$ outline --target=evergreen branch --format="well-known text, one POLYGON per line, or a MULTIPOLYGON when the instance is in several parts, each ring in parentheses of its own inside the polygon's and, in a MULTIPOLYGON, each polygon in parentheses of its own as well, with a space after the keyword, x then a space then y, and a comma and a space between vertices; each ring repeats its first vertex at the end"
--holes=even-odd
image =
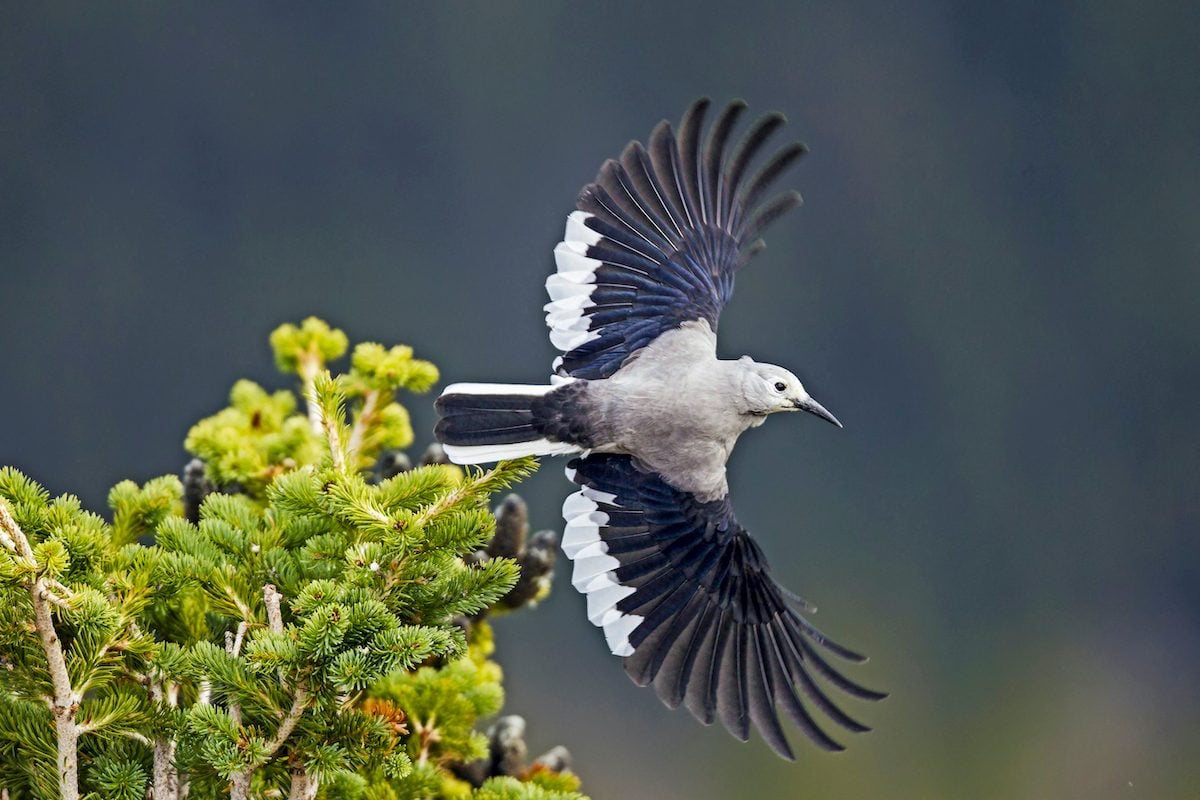
POLYGON ((54 592, 47 588, 42 588, 42 594, 46 600, 59 607, 65 610, 69 610, 71 607, 69 602, 55 594, 54 592))
POLYGON ((273 755, 282 745, 294 730, 307 706, 310 699, 307 684, 302 680, 297 685, 292 706, 278 728, 274 737, 267 743, 266 748, 268 756, 273 755))
POLYGON ((361 450, 367 429, 373 421, 381 393, 380 389, 370 390, 364 395, 363 402, 356 419, 346 448, 346 455, 349 463, 354 464, 360 450, 361 450))
POLYGON ((344 430, 343 415, 344 396, 328 371, 321 371, 313 378, 312 401, 316 403, 321 430, 317 433, 322 433, 328 442, 333 469, 340 474, 346 472, 348 461, 347 451, 342 436, 344 430))
POLYGON ((230 800, 248 800, 251 780, 253 773, 276 753, 294 730, 307 707, 310 699, 306 683, 302 680, 296 687, 293 704, 277 730, 275 736, 264 745, 261 757, 250 766, 232 776, 230 800))
POLYGON ((323 432, 322 416, 316 386, 316 378, 324 364, 317 346, 315 342, 310 348, 299 356, 297 369, 302 381, 307 414, 311 431, 315 435, 320 436, 323 432))
MULTIPOLYGON (((35 613, 35 624, 48 662, 54 695, 51 705, 54 717, 57 736, 57 762, 61 800, 78 800, 78 767, 77 748, 79 732, 75 717, 80 699, 72 689, 61 642, 55 628, 48 598, 50 593, 46 586, 44 577, 38 577, 27 582, 35 613)), ((28 539, 13 517, 5 501, 0 498, 0 528, 22 558, 35 563, 34 553, 28 539)))
POLYGON ((425 525, 449 509, 461 504, 465 499, 489 494, 533 473, 537 467, 537 459, 530 457, 500 462, 490 470, 478 473, 442 496, 439 500, 423 509, 421 513, 414 517, 411 524, 420 527, 425 525))
POLYGON ((74 593, 71 589, 52 577, 46 576, 44 578, 45 584, 48 588, 61 595, 64 602, 70 600, 74 593))
POLYGON ((123 735, 148 747, 153 747, 153 743, 148 737, 141 733, 136 731, 124 731, 123 735))
POLYGON ((411 418, 393 394, 398 390, 428 391, 438 370, 403 346, 359 345, 348 373, 330 375, 326 365, 346 352, 346 335, 314 318, 278 328, 270 337, 279 368, 301 380, 296 390, 269 392, 248 380, 235 383, 227 407, 190 429, 186 447, 202 459, 189 465, 180 516, 180 483, 171 476, 139 485, 125 480, 110 491, 111 525, 69 495, 56 498, 14 469, 0 469, 0 679, 0 797, 186 800, 314 799, 318 796, 380 796, 583 800, 570 773, 529 773, 487 754, 496 747, 475 725, 500 710, 503 694, 485 614, 511 599, 518 566, 526 567, 522 536, 498 536, 487 497, 536 468, 534 458, 502 462, 490 471, 452 467, 431 450, 416 471, 400 452, 412 443, 411 418), (481 786, 486 775, 503 775, 507 783, 481 786))
MULTIPOLYGON (((231 793, 231 800, 247 800, 251 777, 257 768, 271 759, 295 729, 310 701, 310 696, 306 681, 302 679, 296 685, 292 705, 277 729, 274 737, 263 745, 260 757, 252 765, 233 777, 231 793)), ((263 590, 269 628, 273 633, 283 633, 281 605, 282 597, 273 584, 266 584, 263 590)), ((309 780, 301 767, 301 777, 297 778, 296 771, 293 772, 293 794, 298 780, 302 784, 308 784, 309 780)), ((312 781, 312 795, 308 794, 308 788, 302 788, 304 800, 315 797, 316 781, 312 781)))
MULTIPOLYGON (((291 786, 289 794, 289 800, 315 800, 319 784, 318 778, 310 777, 306 768, 302 764, 293 768, 291 775, 291 786)), ((281 634, 283 630, 283 624, 281 607, 282 596, 273 584, 266 584, 264 588, 264 602, 268 619, 268 627, 271 632, 281 634)), ((282 680, 282 668, 280 674, 282 680)))

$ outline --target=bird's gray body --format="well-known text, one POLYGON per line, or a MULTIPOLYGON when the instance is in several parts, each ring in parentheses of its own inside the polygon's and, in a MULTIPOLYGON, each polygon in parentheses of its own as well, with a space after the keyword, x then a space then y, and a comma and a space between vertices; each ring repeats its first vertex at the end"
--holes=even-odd
POLYGON ((724 497, 728 491, 725 466, 739 436, 748 428, 762 424, 766 416, 751 412, 742 389, 748 366, 745 361, 717 359, 715 335, 704 320, 664 333, 608 379, 585 383, 582 400, 591 411, 593 451, 631 454, 677 489, 694 494, 702 503, 724 497))

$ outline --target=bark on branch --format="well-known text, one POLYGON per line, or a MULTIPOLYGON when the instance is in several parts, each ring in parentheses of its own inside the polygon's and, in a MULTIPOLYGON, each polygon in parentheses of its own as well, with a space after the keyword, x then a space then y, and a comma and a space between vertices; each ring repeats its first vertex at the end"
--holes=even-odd
MULTIPOLYGON (((77 747, 80 731, 76 719, 80 698, 72 689, 63 651, 53 620, 51 605, 60 599, 48 588, 46 576, 37 576, 25 580, 34 607, 35 623, 48 663, 54 695, 47 699, 54 717, 57 739, 57 762, 61 800, 79 800, 77 747)), ((31 564, 37 563, 28 539, 11 514, 6 503, 0 499, 0 529, 4 534, 3 544, 31 564)))
MULTIPOLYGON (((262 759, 234 776, 231 781, 231 800, 248 800, 252 776, 257 768, 267 761, 281 748, 298 724, 310 701, 310 696, 306 685, 302 679, 295 687, 292 706, 280 724, 273 738, 267 742, 262 759)), ((274 585, 268 584, 264 588, 264 598, 270 630, 281 633, 283 629, 281 607, 281 597, 274 585)), ((305 792, 310 790, 306 787, 311 784, 311 795, 301 795, 307 800, 315 797, 317 786, 316 781, 311 781, 304 774, 305 792)), ((296 771, 292 771, 292 797, 296 790, 296 771)), ((302 775, 304 768, 299 768, 302 775)))

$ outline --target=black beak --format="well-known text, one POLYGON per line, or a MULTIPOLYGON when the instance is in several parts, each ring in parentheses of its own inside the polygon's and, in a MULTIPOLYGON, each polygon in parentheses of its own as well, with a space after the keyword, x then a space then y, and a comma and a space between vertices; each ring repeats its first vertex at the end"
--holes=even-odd
POLYGON ((815 415, 840 428, 844 427, 836 417, 826 409, 819 403, 811 398, 801 401, 794 401, 794 404, 797 409, 806 411, 815 415))

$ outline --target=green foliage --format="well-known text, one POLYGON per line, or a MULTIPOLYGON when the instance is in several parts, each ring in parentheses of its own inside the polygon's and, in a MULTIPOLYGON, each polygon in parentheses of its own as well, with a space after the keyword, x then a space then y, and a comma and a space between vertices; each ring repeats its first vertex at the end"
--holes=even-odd
POLYGON ((395 673, 373 688, 373 694, 403 709, 417 735, 408 737, 408 755, 416 762, 442 764, 465 763, 487 756, 487 740, 474 728, 477 720, 497 713, 504 703, 500 667, 473 652, 472 657, 446 664, 440 668, 424 667, 414 672, 395 673))
POLYGON ((303 415, 296 414, 297 402, 292 392, 280 391, 269 394, 254 382, 243 380, 235 384, 230 394, 230 406, 213 416, 199 422, 189 430, 184 447, 205 461, 210 479, 220 487, 237 487, 257 495, 280 473, 300 463, 310 463, 320 458, 323 445, 303 415))
POLYGON ((128 481, 112 490, 113 525, 82 509, 77 498, 66 494, 51 500, 44 488, 12 469, 0 469, 0 523, 7 511, 9 523, 0 525, 0 682, 0 783, 12 795, 46 799, 59 797, 54 726, 48 701, 57 695, 47 654, 35 624, 35 597, 44 603, 73 693, 81 759, 88 759, 83 784, 99 792, 96 797, 123 797, 125 790, 109 789, 114 780, 132 788, 143 784, 138 762, 113 756, 134 736, 144 736, 156 714, 139 678, 157 649, 155 640, 143 632, 138 623, 152 592, 144 562, 130 558, 122 548, 179 506, 179 481, 170 476, 139 487, 128 481))
POLYGON ((536 777, 524 783, 510 776, 500 776, 487 780, 472 796, 474 800, 568 800, 579 797, 576 791, 577 781, 558 781, 542 779, 536 777), (572 788, 560 788, 560 784, 564 784, 572 788))
POLYGON ((513 590, 521 573, 515 560, 500 553, 479 558, 496 531, 488 499, 536 469, 533 458, 506 462, 487 472, 432 463, 376 482, 370 473, 382 451, 411 444, 412 430, 396 391, 428 391, 438 379, 437 369, 404 346, 357 345, 344 375, 327 368, 349 349, 346 335, 311 317, 299 326, 283 325, 270 336, 276 364, 300 380, 300 395, 239 380, 230 393, 230 406, 193 426, 184 445, 204 463, 207 497, 188 495, 190 522, 180 481, 172 476, 115 486, 109 495, 112 523, 81 509, 73 496, 55 497, 13 469, 0 469, 0 502, 29 540, 29 555, 4 539, 0 559, 0 785, 14 797, 58 797, 48 660, 35 628, 32 590, 42 585, 55 595, 52 614, 78 707, 80 786, 86 798, 142 798, 164 774, 186 785, 189 798, 289 796, 307 782, 323 798, 579 798, 575 776, 539 768, 519 777, 462 779, 466 765, 488 756, 488 740, 475 726, 502 707, 501 672, 491 659, 491 629, 479 618, 513 590))
POLYGON ((298 326, 291 324, 284 324, 275 329, 270 336, 270 343, 274 353, 276 364, 280 371, 287 373, 301 373, 306 369, 319 370, 328 362, 339 358, 347 351, 348 339, 343 331, 331 328, 327 323, 315 317, 309 317, 298 326))

